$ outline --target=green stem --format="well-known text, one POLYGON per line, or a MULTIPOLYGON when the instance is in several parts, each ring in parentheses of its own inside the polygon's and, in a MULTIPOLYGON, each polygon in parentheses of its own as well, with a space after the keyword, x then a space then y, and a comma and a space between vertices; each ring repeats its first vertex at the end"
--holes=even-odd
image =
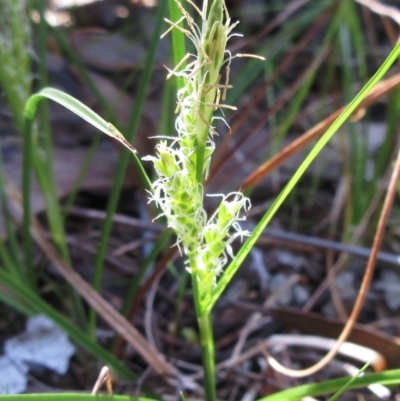
POLYGON ((22 179, 22 196, 23 218, 23 236, 24 258, 26 273, 34 271, 32 262, 33 260, 33 241, 31 235, 31 216, 30 211, 31 211, 30 188, 31 190, 30 178, 32 158, 31 156, 32 140, 31 132, 33 123, 31 118, 25 118, 24 122, 23 135, 24 140, 23 143, 22 179))
POLYGON ((202 358, 202 363, 204 371, 204 385, 206 397, 205 398, 206 401, 215 401, 216 399, 215 362, 215 355, 211 313, 204 313, 202 305, 201 306, 202 294, 199 285, 199 278, 196 272, 194 261, 190 258, 190 264, 192 272, 193 288, 193 295, 198 324, 202 358))
POLYGON ((214 345, 211 314, 205 314, 207 315, 198 316, 198 321, 200 338, 202 357, 202 361, 204 372, 204 384, 206 396, 206 401, 216 401, 216 392, 215 369, 215 358, 214 345))

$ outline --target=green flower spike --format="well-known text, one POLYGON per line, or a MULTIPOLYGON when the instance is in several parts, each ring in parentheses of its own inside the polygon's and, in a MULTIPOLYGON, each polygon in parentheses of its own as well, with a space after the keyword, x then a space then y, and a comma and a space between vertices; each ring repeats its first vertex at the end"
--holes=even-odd
MULTIPOLYGON (((210 297, 218 276, 222 271, 232 253, 230 245, 234 239, 249 234, 240 229, 238 221, 244 219, 241 215, 242 210, 247 211, 250 204, 249 200, 239 193, 222 196, 222 200, 216 212, 208 219, 203 205, 204 191, 202 181, 207 175, 210 163, 210 158, 215 148, 213 137, 216 133, 213 123, 216 118, 212 116, 217 108, 230 107, 219 103, 222 88, 224 94, 229 86, 220 84, 221 68, 230 62, 231 56, 226 50, 226 44, 236 23, 232 25, 223 0, 214 0, 209 8, 206 0, 201 12, 191 1, 187 0, 202 17, 202 29, 198 27, 179 1, 175 1, 187 23, 187 28, 178 28, 193 42, 197 51, 196 55, 187 55, 169 75, 182 77, 185 85, 178 93, 176 128, 178 136, 170 140, 164 138, 157 146, 157 156, 144 158, 153 162, 158 175, 157 181, 153 183, 153 192, 150 200, 156 202, 167 219, 169 227, 173 228, 177 235, 177 242, 181 250, 188 258, 188 267, 198 288, 201 301, 205 303, 210 297), (181 71, 177 69, 188 60, 187 67, 181 71), (235 233, 229 234, 233 227, 235 233)), ((178 25, 168 21, 174 29, 178 25)))

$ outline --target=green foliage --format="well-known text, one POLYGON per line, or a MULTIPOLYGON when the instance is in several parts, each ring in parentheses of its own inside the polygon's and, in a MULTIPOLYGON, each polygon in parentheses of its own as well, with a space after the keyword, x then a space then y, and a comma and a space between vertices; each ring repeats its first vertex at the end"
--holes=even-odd
POLYGON ((364 376, 356 378, 354 381, 348 378, 344 378, 329 380, 318 383, 312 383, 299 386, 286 390, 278 392, 272 395, 258 399, 258 401, 295 401, 300 400, 304 397, 318 396, 336 392, 344 386, 348 386, 348 389, 354 389, 366 387, 372 384, 380 384, 385 386, 398 385, 400 382, 400 370, 389 370, 384 372, 367 374, 364 376), (349 380, 352 383, 349 385, 349 380))

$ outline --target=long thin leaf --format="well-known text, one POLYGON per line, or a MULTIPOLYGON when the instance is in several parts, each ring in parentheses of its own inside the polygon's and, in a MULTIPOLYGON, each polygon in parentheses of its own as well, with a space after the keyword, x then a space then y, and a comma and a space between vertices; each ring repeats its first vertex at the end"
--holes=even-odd
POLYGON ((357 108, 369 92, 383 77, 392 65, 400 55, 400 42, 388 56, 385 61, 375 74, 361 90, 358 94, 337 119, 332 124, 325 134, 319 140, 285 187, 268 210, 238 253, 235 258, 227 268, 220 279, 213 293, 212 299, 206 307, 205 313, 209 313, 241 264, 245 258, 249 253, 259 237, 263 232, 265 228, 302 176, 306 170, 318 155, 323 148, 337 131, 352 114, 357 108))
POLYGON ((363 373, 368 367, 371 364, 368 362, 358 371, 356 375, 351 378, 338 390, 335 393, 328 401, 335 401, 346 391, 351 388, 351 386, 363 373))
MULTIPOLYGON (((312 383, 292 388, 287 390, 281 391, 269 396, 258 399, 257 401, 294 401, 302 399, 304 397, 309 397, 322 395, 332 393, 338 390, 348 383, 349 379, 348 377, 346 378, 342 378, 325 381, 318 383, 312 383)), ((349 385, 349 389, 363 388, 373 384, 380 384, 386 386, 400 384, 400 369, 395 370, 391 370, 379 373, 368 374, 362 377, 358 377, 354 382, 349 385)))
POLYGON ((114 125, 102 118, 88 107, 78 100, 67 94, 57 89, 48 87, 43 89, 29 98, 25 108, 25 116, 32 121, 36 112, 37 106, 40 101, 45 98, 53 100, 71 111, 107 135, 117 140, 134 153, 136 153, 136 151, 133 147, 118 130, 114 125))

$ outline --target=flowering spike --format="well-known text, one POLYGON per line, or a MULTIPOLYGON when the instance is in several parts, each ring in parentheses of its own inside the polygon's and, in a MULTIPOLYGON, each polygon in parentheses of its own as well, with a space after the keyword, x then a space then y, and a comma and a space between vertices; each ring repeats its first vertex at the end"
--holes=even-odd
MULTIPOLYGON (((225 5, 224 0, 215 0, 208 8, 208 2, 204 1, 202 10, 195 9, 202 17, 202 30, 198 27, 179 1, 175 0, 187 24, 187 28, 181 28, 168 21, 172 28, 177 28, 192 41, 197 50, 197 54, 185 56, 183 60, 191 59, 183 70, 178 71, 181 64, 169 71, 169 76, 174 75, 184 78, 184 86, 178 93, 177 119, 175 124, 178 136, 168 143, 164 140, 157 145, 157 155, 144 158, 153 162, 159 179, 153 184, 153 192, 150 200, 156 202, 168 222, 168 226, 175 230, 179 247, 188 257, 189 263, 188 269, 197 282, 202 302, 207 302, 218 277, 232 253, 231 243, 234 239, 249 234, 240 229, 238 221, 243 220, 242 211, 247 211, 250 201, 240 193, 233 193, 223 197, 217 210, 208 220, 203 204, 204 191, 202 183, 208 173, 211 157, 215 147, 212 137, 218 133, 212 125, 214 120, 221 120, 226 124, 223 118, 213 116, 215 109, 234 107, 220 103, 220 99, 225 100, 226 92, 229 88, 229 70, 224 84, 220 84, 222 67, 227 61, 228 67, 232 57, 226 50, 226 44, 233 28, 237 24, 231 24, 225 5)), ((192 1, 186 0, 193 6, 192 1)))

